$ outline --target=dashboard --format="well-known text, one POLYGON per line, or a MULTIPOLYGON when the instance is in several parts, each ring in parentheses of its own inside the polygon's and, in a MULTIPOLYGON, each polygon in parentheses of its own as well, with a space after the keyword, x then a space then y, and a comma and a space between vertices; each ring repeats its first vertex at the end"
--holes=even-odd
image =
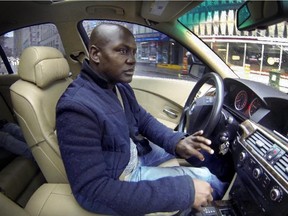
POLYGON ((288 132, 288 95, 270 87, 264 84, 242 79, 232 79, 228 78, 224 80, 225 91, 224 100, 224 108, 228 111, 241 122, 249 119, 256 123, 258 123, 271 130, 282 135, 287 138, 288 132))
POLYGON ((264 107, 261 100, 252 92, 248 90, 244 89, 239 89, 234 97, 233 101, 233 105, 236 110, 240 112, 247 117, 249 117, 250 118, 259 108, 264 107))
MULTIPOLYGON (((226 193, 228 199, 217 200, 210 205, 206 207, 199 213, 191 214, 194 216, 222 216, 226 215, 235 216, 255 216, 288 216, 288 210, 288 118, 288 95, 264 84, 249 80, 241 79, 226 78, 224 81, 224 95, 222 115, 217 128, 214 133, 213 142, 219 142, 219 155, 222 153, 225 163, 221 163, 220 158, 217 164, 217 168, 225 169, 226 162, 232 157, 234 175, 228 190, 226 193)), ((214 86, 209 83, 210 88, 205 92, 205 96, 210 97, 216 97, 217 92, 214 86)), ((215 166, 208 167, 215 172, 215 166)), ((205 100, 210 105, 211 100, 205 100)))
MULTIPOLYGON (((224 96, 222 113, 223 117, 219 122, 219 128, 215 133, 214 143, 217 142, 217 137, 219 137, 219 155, 223 153, 223 157, 228 158, 226 162, 232 157, 234 175, 228 190, 226 193, 228 199, 217 201, 206 207, 199 213, 191 214, 194 216, 222 216, 226 215, 235 216, 255 216, 288 216, 288 210, 288 119, 288 95, 264 84, 249 80, 241 79, 226 78, 224 81, 224 96)), ((215 87, 209 83, 210 87, 209 91, 205 92, 205 96, 211 97, 215 97, 217 93, 215 87)), ((225 167, 225 163, 221 163, 220 159, 216 167, 225 167)), ((215 171, 212 166, 211 170, 215 171)))
POLYGON ((232 145, 232 151, 235 168, 238 176, 235 181, 229 194, 237 204, 237 208, 241 215, 259 215, 267 216, 271 215, 278 216, 283 216, 288 214, 288 209, 287 205, 288 199, 288 153, 287 142, 280 139, 276 135, 260 125, 248 120, 241 123, 242 135, 238 135, 232 145))
POLYGON ((238 213, 233 215, 275 215, 280 216, 288 214, 288 209, 287 205, 288 199, 288 105, 288 95, 281 92, 266 85, 248 80, 228 78, 224 80, 224 101, 223 108, 231 114, 239 123, 239 130, 236 137, 231 143, 230 147, 237 176, 230 190, 229 194, 232 199, 234 204, 233 211, 238 213))

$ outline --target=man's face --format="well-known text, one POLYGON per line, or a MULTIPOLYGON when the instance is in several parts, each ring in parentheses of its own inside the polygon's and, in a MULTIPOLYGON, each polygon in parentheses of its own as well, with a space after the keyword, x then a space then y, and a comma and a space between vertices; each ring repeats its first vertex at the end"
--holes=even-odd
POLYGON ((109 37, 109 42, 105 43, 102 47, 98 47, 99 50, 97 54, 98 56, 98 62, 97 71, 108 83, 113 84, 121 82, 123 83, 127 83, 131 82, 134 72, 136 60, 135 59, 136 49, 136 45, 135 40, 133 36, 130 32, 120 30, 108 33, 109 37))

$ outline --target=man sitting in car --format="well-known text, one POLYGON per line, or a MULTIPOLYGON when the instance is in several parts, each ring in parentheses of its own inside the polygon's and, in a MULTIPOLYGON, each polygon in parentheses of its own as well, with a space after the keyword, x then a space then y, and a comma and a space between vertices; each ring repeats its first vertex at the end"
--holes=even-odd
POLYGON ((153 212, 167 212, 187 209, 193 207, 198 209, 206 205, 214 199, 221 198, 226 185, 222 182, 206 168, 198 168, 175 166, 169 167, 158 166, 178 156, 182 158, 197 157, 201 160, 205 160, 199 150, 204 150, 213 155, 213 150, 209 147, 211 141, 202 136, 203 130, 189 136, 183 133, 173 131, 157 121, 153 116, 148 113, 138 104, 132 89, 128 83, 132 82, 135 66, 136 43, 133 34, 123 26, 114 24, 99 24, 91 34, 89 48, 89 59, 84 62, 80 75, 68 88, 59 101, 57 107, 57 132, 61 153, 74 196, 81 206, 90 211, 103 214, 122 215, 141 215, 153 212))

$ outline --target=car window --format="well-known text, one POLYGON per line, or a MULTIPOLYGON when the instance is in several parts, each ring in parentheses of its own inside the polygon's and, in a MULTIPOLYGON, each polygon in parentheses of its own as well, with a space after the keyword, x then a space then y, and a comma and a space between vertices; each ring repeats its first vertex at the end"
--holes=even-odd
POLYGON ((44 24, 40 25, 37 25, 23 28, 12 31, 0 36, 0 45, 3 52, 1 52, 0 64, 0 74, 17 73, 19 63, 19 59, 21 54, 24 49, 30 46, 47 46, 54 47, 61 51, 64 55, 64 49, 59 35, 56 26, 52 24, 44 24))
POLYGON ((164 34, 153 29, 139 25, 130 23, 112 21, 102 20, 84 20, 82 24, 89 38, 93 28, 102 22, 110 22, 117 23, 126 27, 133 33, 136 41, 137 47, 136 59, 137 63, 135 71, 135 74, 141 76, 157 77, 175 79, 194 80, 202 76, 208 68, 192 53, 188 52, 184 47, 171 38, 164 34))
POLYGON ((246 79, 253 80, 267 84, 287 93, 288 91, 288 47, 287 22, 282 22, 271 26, 266 29, 260 29, 252 31, 238 31, 235 20, 237 9, 243 4, 244 0, 225 0, 223 1, 205 1, 192 10, 181 16, 178 20, 190 30, 203 40, 214 52, 218 54, 227 65, 240 77, 246 79))
POLYGON ((0 57, 0 75, 8 74, 8 72, 3 60, 1 56, 0 57))

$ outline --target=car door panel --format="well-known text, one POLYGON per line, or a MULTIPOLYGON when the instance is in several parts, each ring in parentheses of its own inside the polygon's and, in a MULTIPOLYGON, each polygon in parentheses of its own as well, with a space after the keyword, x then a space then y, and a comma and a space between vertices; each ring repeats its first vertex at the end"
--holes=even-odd
POLYGON ((191 90, 195 84, 195 82, 182 80, 170 79, 159 78, 155 78, 140 76, 135 76, 131 85, 135 93, 137 99, 140 105, 142 106, 150 113, 161 122, 167 126, 173 129, 176 127, 180 119, 183 107, 189 94, 191 90))

